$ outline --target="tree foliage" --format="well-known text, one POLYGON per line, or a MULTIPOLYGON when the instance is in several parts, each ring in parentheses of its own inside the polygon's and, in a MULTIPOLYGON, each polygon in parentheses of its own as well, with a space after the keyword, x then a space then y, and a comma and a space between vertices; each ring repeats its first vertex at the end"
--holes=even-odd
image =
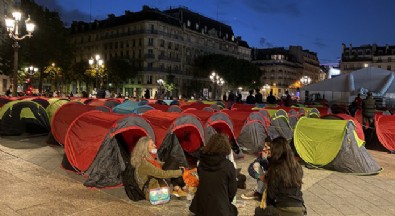
POLYGON ((258 67, 254 64, 246 60, 238 59, 234 58, 234 57, 216 54, 210 54, 212 55, 207 55, 196 58, 193 67, 193 73, 194 77, 201 78, 208 78, 210 74, 214 71, 224 78, 228 85, 233 86, 242 86, 251 87, 260 85, 260 79, 261 73, 258 67))
MULTIPOLYGON (((36 27, 31 38, 26 38, 19 42, 20 46, 19 50, 19 59, 18 64, 20 69, 21 68, 31 65, 40 68, 40 74, 44 76, 43 72, 47 66, 53 62, 65 70, 70 66, 72 56, 71 53, 71 48, 67 42, 67 31, 64 27, 63 23, 60 18, 58 12, 54 12, 40 6, 32 0, 21 0, 19 8, 22 14, 22 18, 19 29, 22 36, 26 33, 24 21, 29 15, 36 27)), ((12 73, 13 62, 12 47, 11 48, 12 40, 7 38, 1 49, 0 59, 1 63, 1 69, 3 73, 8 75, 12 73)))
POLYGON ((137 75, 137 69, 133 67, 129 60, 127 59, 113 58, 106 64, 108 76, 108 81, 116 84, 121 83, 126 80, 135 78, 137 75))

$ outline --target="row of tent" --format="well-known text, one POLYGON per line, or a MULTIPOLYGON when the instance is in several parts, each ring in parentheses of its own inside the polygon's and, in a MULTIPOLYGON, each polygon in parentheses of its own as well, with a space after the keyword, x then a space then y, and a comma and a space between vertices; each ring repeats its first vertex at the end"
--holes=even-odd
MULTIPOLYGON (((119 174, 124 168, 125 160, 128 160, 135 144, 141 136, 151 136, 159 148, 158 156, 168 163, 165 168, 170 168, 173 162, 188 164, 199 148, 204 145, 211 135, 215 133, 227 133, 235 153, 242 149, 251 153, 257 153, 263 146, 264 142, 278 136, 282 136, 292 141, 299 156, 305 161, 314 165, 343 172, 360 173, 370 174, 379 172, 380 168, 370 156, 363 145, 364 137, 358 128, 362 128, 358 122, 346 115, 327 115, 326 110, 322 110, 323 116, 318 109, 303 109, 297 108, 281 109, 255 109, 240 105, 233 110, 211 108, 212 104, 208 105, 195 103, 180 112, 165 112, 160 109, 150 109, 138 114, 121 114, 113 111, 116 107, 125 103, 115 104, 111 110, 101 108, 101 104, 97 106, 65 100, 52 100, 46 111, 39 103, 30 100, 10 101, 0 110, 1 124, 1 133, 23 123, 26 130, 42 128, 51 131, 51 142, 56 142, 62 144, 65 150, 65 155, 62 165, 67 168, 88 176, 85 186, 95 187, 106 187, 120 184, 119 174), (329 121, 325 119, 336 119, 336 121, 329 121), (204 109, 209 106, 212 110, 204 109)), ((391 136, 389 132, 382 132, 380 136, 391 136)), ((385 122, 383 118, 388 118, 381 115, 379 122, 385 122)))

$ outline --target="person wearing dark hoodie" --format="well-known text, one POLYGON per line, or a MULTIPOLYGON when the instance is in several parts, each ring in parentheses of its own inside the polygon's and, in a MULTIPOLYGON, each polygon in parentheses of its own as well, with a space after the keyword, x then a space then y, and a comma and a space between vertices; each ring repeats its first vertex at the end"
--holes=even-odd
POLYGON ((228 137, 223 134, 214 134, 200 153, 200 161, 198 166, 199 186, 189 208, 191 212, 198 216, 209 216, 213 215, 220 216, 232 216, 238 214, 237 208, 232 203, 237 191, 236 171, 231 161, 225 157, 231 153, 231 148, 228 137))

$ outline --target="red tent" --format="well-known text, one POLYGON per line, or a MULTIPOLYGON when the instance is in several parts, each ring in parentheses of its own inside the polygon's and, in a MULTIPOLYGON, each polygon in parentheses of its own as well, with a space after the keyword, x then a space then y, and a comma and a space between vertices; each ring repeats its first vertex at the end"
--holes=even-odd
POLYGON ((162 110, 160 111, 166 112, 169 108, 171 106, 162 104, 158 104, 152 103, 154 104, 149 104, 149 105, 157 110, 162 110))
POLYGON ((381 144, 387 149, 391 151, 395 151, 395 115, 388 115, 376 114, 375 117, 375 124, 377 136, 381 144))
POLYGON ((61 106, 54 114, 52 118, 51 127, 51 132, 54 138, 59 144, 63 145, 65 142, 65 138, 67 130, 71 123, 80 115, 91 110, 95 109, 95 107, 75 102, 70 102, 61 106))
POLYGON ((155 141, 153 130, 147 121, 138 115, 126 115, 111 113, 104 113, 100 111, 94 110, 82 114, 74 120, 67 130, 64 148, 69 164, 79 172, 88 174, 89 178, 84 184, 87 186, 104 187, 119 185, 121 182, 120 175, 126 162, 130 158, 130 153, 139 139, 144 136, 149 136, 155 141), (129 157, 125 157, 121 152, 125 152, 129 157))
POLYGON ((198 110, 201 110, 206 107, 210 107, 212 105, 208 104, 205 104, 196 102, 194 103, 181 105, 180 108, 184 110, 190 108, 194 108, 198 110))
POLYGON ((253 107, 254 109, 255 105, 248 104, 234 103, 231 108, 231 110, 247 111, 253 110, 252 109, 253 107))
POLYGON ((365 136, 363 130, 362 124, 355 118, 349 115, 342 113, 338 113, 340 114, 332 114, 321 116, 322 119, 336 119, 347 120, 351 120, 354 122, 357 135, 361 140, 365 140, 365 136))
POLYGON ((148 120, 151 124, 154 130, 156 139, 156 145, 160 148, 164 141, 165 137, 173 133, 176 135, 179 142, 183 149, 187 152, 194 152, 200 148, 205 143, 203 138, 204 134, 203 128, 199 120, 193 115, 184 113, 164 112, 157 110, 149 110, 143 114, 143 117, 148 120))

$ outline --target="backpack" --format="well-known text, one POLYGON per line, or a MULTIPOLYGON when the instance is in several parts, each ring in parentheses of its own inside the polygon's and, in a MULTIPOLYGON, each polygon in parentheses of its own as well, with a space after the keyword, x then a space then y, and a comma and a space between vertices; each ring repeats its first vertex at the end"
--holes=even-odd
POLYGON ((125 191, 130 200, 137 202, 135 201, 145 200, 145 194, 139 187, 139 186, 136 181, 135 176, 135 167, 128 163, 127 162, 125 170, 122 174, 122 177, 121 177, 124 187, 125 191))

